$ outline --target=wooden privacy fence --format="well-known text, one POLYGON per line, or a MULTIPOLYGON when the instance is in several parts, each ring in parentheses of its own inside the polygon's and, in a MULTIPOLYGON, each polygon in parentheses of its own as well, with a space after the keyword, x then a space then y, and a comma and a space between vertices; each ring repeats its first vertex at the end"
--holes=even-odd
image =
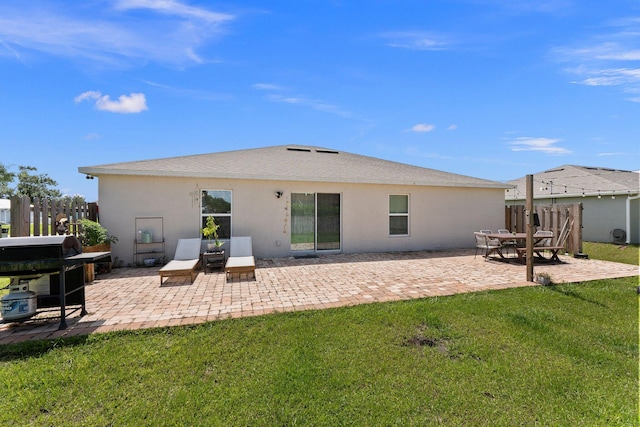
MULTIPOLYGON (((534 205, 534 212, 537 216, 540 224, 535 230, 543 230, 552 231, 554 236, 552 244, 556 245, 559 237, 564 233, 568 233, 565 246, 568 252, 575 253, 582 253, 582 203, 570 204, 534 205)), ((511 231, 520 232, 526 232, 525 223, 525 205, 510 205, 505 207, 505 228, 511 231)))
POLYGON ((98 213, 97 204, 68 199, 43 199, 15 196, 11 198, 10 233, 11 237, 58 235, 57 222, 62 217, 67 219, 68 230, 65 234, 78 235, 77 220, 86 218, 97 222, 98 213))

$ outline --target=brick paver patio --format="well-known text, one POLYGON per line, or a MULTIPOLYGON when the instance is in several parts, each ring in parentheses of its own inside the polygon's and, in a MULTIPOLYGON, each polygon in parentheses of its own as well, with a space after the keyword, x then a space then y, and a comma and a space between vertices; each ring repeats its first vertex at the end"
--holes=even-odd
MULTIPOLYGON (((449 295, 459 293, 537 285, 526 281, 526 266, 511 262, 487 261, 481 256, 474 257, 474 250, 426 251, 402 253, 340 254, 300 259, 286 258, 257 260, 256 280, 244 278, 226 282, 224 272, 208 274, 200 273, 192 285, 187 278, 173 278, 161 286, 157 268, 141 269, 117 269, 108 274, 102 275, 86 287, 87 316, 80 317, 78 312, 69 314, 67 329, 58 331, 59 319, 39 319, 21 323, 0 323, 0 344, 29 340, 44 339, 109 331, 201 323, 231 317, 254 316, 277 312, 317 309, 360 304, 449 295)), ((634 276, 639 276, 638 266, 594 260, 576 259, 561 255, 562 263, 535 265, 535 272, 548 272, 556 283, 634 276)))

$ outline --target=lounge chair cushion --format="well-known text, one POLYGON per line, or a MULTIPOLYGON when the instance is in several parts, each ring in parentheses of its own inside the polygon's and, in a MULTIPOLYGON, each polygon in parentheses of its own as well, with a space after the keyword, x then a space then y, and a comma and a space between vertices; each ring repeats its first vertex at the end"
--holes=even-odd
POLYGON ((246 256, 244 257, 229 257, 226 264, 225 268, 228 269, 253 268, 255 268, 255 260, 253 256, 246 256))
POLYGON ((197 275, 196 270, 200 262, 200 254, 201 238, 194 238, 192 239, 179 239, 174 259, 164 266, 159 271, 161 285, 164 277, 182 276, 189 275, 192 283, 197 275))
POLYGON ((200 258, 201 238, 192 238, 190 239, 179 239, 177 245, 174 260, 191 260, 200 258))
POLYGON ((228 280, 232 274, 252 273, 255 278, 255 260, 252 254, 252 242, 250 236, 242 236, 240 237, 232 237, 230 244, 230 255, 225 265, 225 271, 228 280))

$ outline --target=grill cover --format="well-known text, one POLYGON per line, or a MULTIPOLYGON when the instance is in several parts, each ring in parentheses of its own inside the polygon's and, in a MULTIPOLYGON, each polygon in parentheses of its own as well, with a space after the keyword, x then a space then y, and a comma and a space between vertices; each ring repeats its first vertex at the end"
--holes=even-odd
POLYGON ((0 239, 0 276, 18 276, 33 273, 42 273, 58 271, 63 267, 84 264, 88 262, 102 261, 106 262, 110 261, 110 252, 82 254, 82 247, 78 239, 71 235, 61 235, 57 236, 19 237, 0 239))
POLYGON ((49 276, 50 295, 37 296, 37 309, 59 307, 61 320, 59 329, 66 329, 66 304, 79 304, 81 308, 81 316, 86 314, 85 304, 84 279, 84 268, 79 268, 88 263, 103 262, 111 262, 110 252, 104 252, 82 253, 82 247, 76 236, 64 235, 55 236, 17 237, 0 239, 0 276, 27 278, 37 278, 45 275, 49 276))

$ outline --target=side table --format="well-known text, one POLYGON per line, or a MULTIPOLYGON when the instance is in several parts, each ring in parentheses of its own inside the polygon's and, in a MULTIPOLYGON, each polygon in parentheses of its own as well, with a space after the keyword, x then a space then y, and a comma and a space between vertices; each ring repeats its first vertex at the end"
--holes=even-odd
POLYGON ((203 257, 202 261, 203 267, 204 274, 211 273, 213 269, 221 269, 224 267, 225 255, 225 251, 223 250, 212 252, 204 252, 202 256, 203 257))

